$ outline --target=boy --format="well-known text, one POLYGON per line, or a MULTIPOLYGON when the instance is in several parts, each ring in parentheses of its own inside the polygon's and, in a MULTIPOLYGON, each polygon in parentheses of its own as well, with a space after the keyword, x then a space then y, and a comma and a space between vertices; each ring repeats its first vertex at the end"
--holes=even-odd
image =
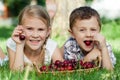
POLYGON ((100 34, 101 26, 100 17, 97 11, 89 7, 85 6, 83 7, 76 8, 75 11, 74 9, 70 16, 69 23, 70 21, 70 29, 68 30, 71 35, 71 36, 66 42, 62 48, 61 47, 63 54, 64 52, 64 58, 67 59, 73 59, 78 60, 82 59, 85 62, 94 60, 98 58, 99 57, 103 58, 102 59, 102 67, 107 69, 109 70, 113 70, 113 65, 115 64, 116 60, 116 58, 115 58, 110 45, 106 43, 105 37, 104 36, 100 34))

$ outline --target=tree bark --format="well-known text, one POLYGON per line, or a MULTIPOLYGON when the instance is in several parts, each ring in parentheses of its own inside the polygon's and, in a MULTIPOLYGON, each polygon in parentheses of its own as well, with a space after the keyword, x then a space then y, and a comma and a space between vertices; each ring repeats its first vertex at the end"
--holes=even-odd
POLYGON ((55 37, 59 36, 60 37, 64 35, 65 39, 66 38, 70 35, 68 35, 69 21, 69 16, 70 14, 73 10, 74 9, 78 7, 83 6, 85 4, 85 0, 45 0, 48 1, 54 1, 56 5, 56 9, 55 14, 53 19, 52 17, 52 22, 53 20, 52 25, 52 33, 51 37, 55 37))

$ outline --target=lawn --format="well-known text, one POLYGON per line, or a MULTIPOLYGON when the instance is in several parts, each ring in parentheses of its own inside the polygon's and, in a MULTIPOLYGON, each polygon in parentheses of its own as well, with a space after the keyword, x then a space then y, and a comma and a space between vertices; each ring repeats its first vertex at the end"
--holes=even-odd
MULTIPOLYGON (((115 20, 117 21, 104 21, 102 27, 102 32, 101 32, 106 38, 108 42, 112 45, 113 49, 113 51, 117 59, 117 64, 115 66, 114 71, 110 72, 111 71, 107 71, 103 69, 97 70, 90 72, 80 72, 68 73, 63 74, 61 73, 53 75, 55 74, 37 74, 34 70, 33 72, 29 72, 28 76, 26 80, 116 80, 120 80, 120 73, 119 75, 120 69, 120 60, 118 60, 120 57, 119 52, 120 54, 120 39, 119 34, 120 36, 120 30, 119 26, 120 24, 120 20, 115 20)), ((0 67, 0 80, 25 80, 24 78, 26 73, 26 71, 20 72, 13 72, 9 70, 8 64, 7 62, 4 66, 0 67)), ((6 46, 6 40, 10 37, 14 27, 10 26, 12 27, 0 26, 0 46, 7 55, 6 46)), ((63 36, 54 36, 51 38, 58 42, 59 46, 61 46, 64 42, 67 39, 63 36)))

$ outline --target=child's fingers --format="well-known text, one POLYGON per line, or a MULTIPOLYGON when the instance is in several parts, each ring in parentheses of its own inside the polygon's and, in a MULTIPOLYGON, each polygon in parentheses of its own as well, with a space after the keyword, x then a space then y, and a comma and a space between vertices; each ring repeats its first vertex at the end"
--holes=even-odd
POLYGON ((14 30, 12 35, 15 36, 13 35, 18 36, 19 36, 19 34, 23 33, 23 27, 19 25, 14 29, 14 30))

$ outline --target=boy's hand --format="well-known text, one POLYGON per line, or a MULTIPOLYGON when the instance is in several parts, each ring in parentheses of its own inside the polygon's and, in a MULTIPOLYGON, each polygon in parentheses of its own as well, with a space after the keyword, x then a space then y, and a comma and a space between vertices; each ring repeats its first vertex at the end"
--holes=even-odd
POLYGON ((24 45, 24 41, 22 40, 20 40, 20 35, 25 35, 23 32, 23 27, 20 25, 18 25, 14 30, 12 35, 12 39, 17 43, 15 44, 22 44, 23 43, 24 45))
POLYGON ((90 62, 97 59, 98 58, 102 59, 101 58, 101 53, 99 49, 95 48, 84 57, 83 62, 90 62))
POLYGON ((93 41, 94 39, 95 44, 98 48, 99 49, 101 50, 102 48, 106 47, 106 41, 104 36, 98 33, 99 34, 94 35, 93 41))

